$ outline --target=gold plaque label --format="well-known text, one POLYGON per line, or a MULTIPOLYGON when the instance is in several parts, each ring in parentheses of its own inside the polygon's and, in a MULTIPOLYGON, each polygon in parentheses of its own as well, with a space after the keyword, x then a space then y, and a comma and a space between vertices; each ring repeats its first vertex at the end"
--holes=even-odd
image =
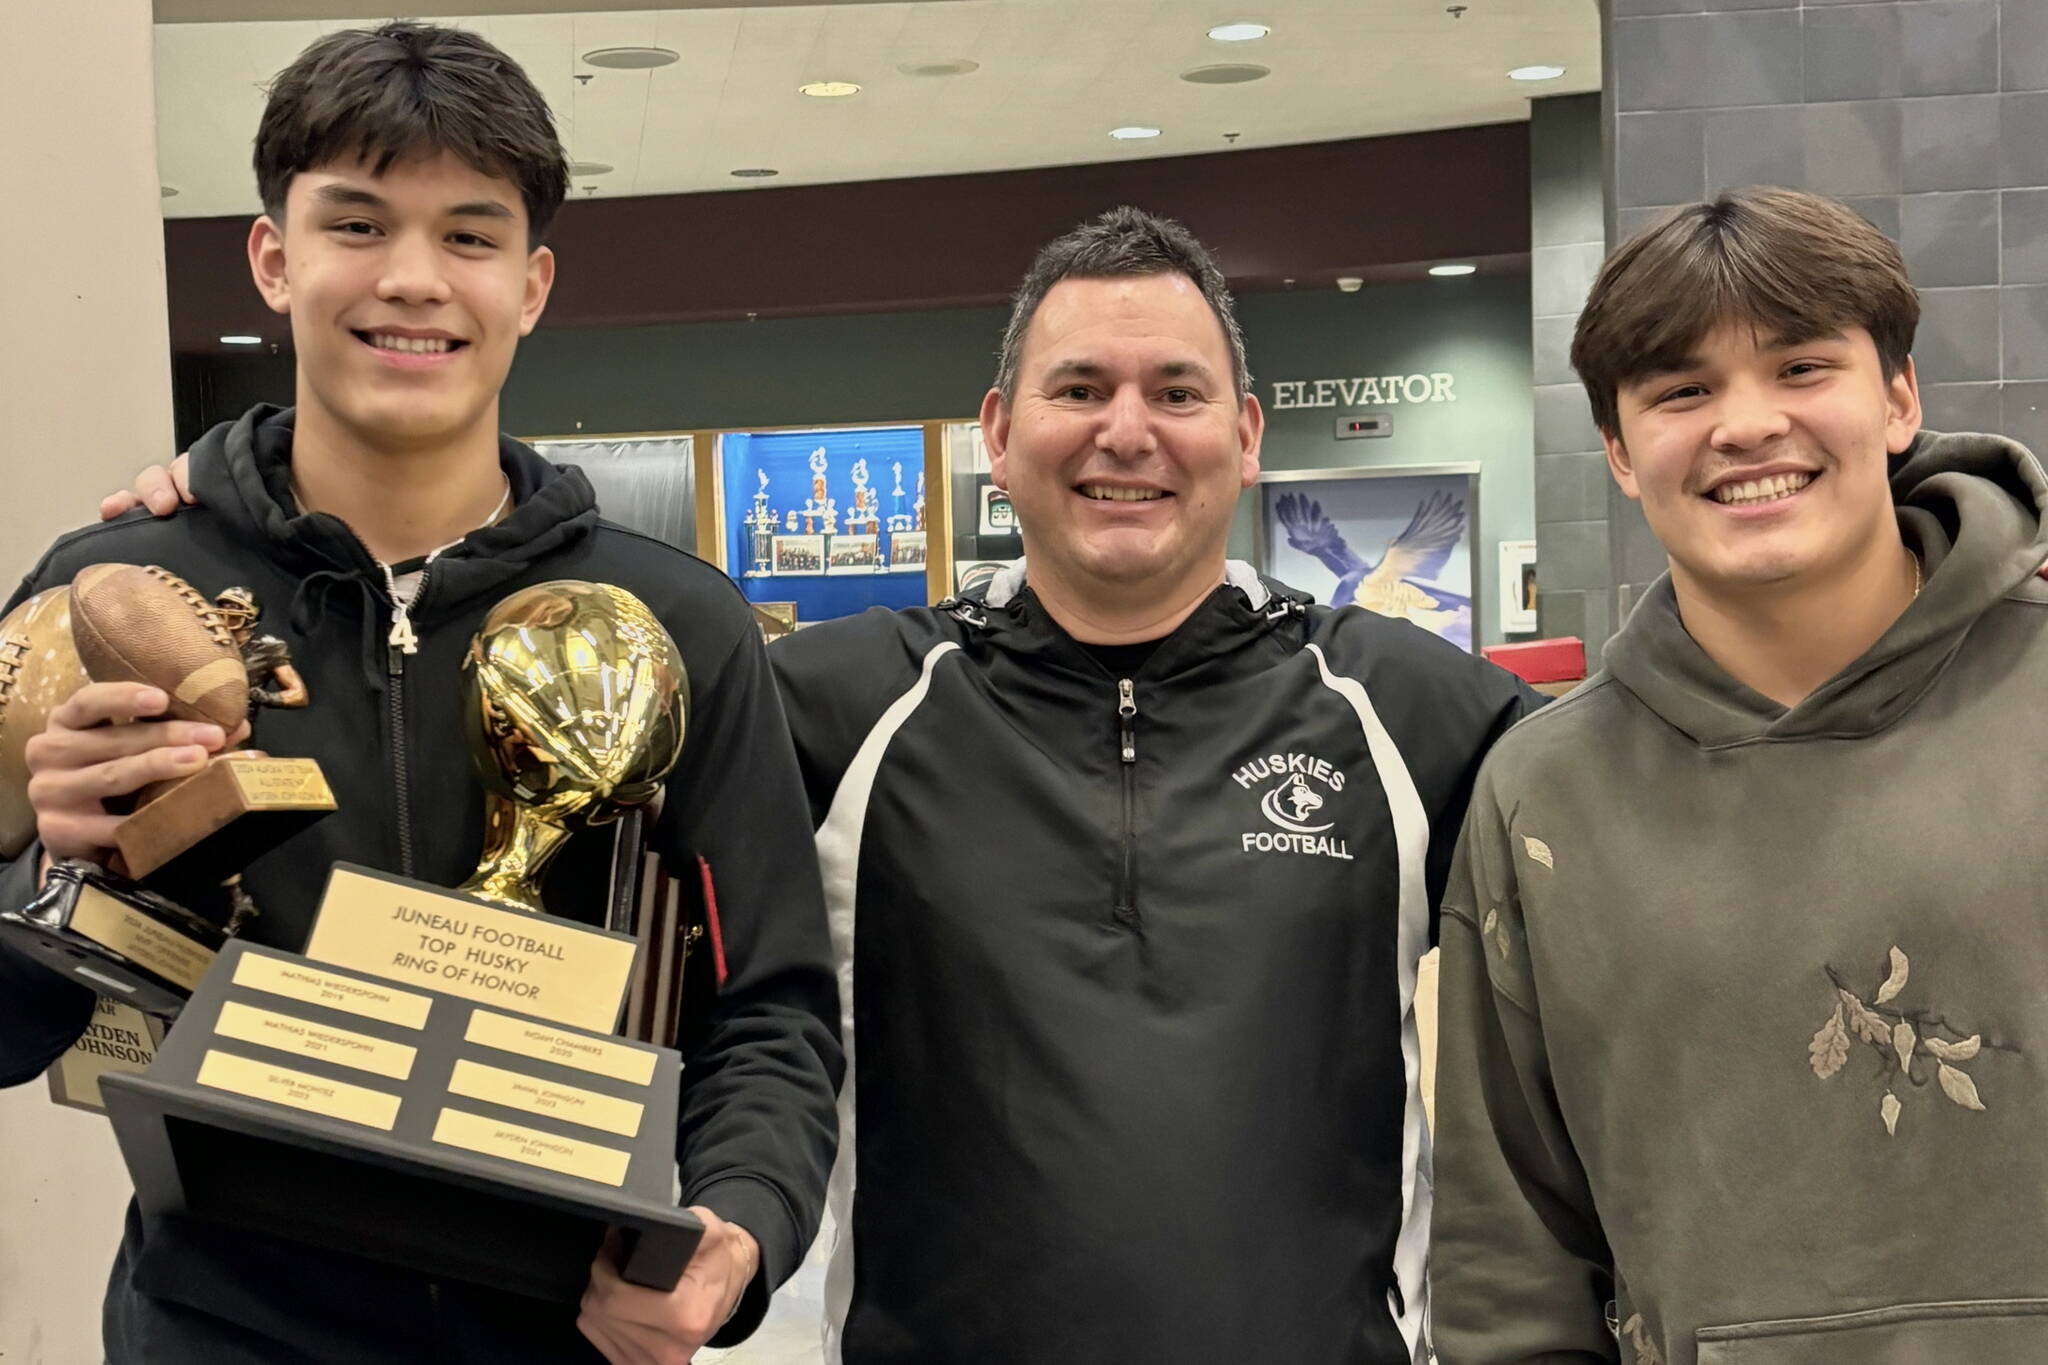
POLYGON ((630 1159, 629 1152, 541 1131, 451 1108, 442 1109, 432 1137, 437 1142, 617 1187, 623 1185, 630 1159))
POLYGON ((431 998, 373 983, 253 952, 245 952, 236 965, 233 984, 413 1029, 421 1028, 429 1017, 431 998))
POLYGON ((193 942, 97 888, 83 884, 70 920, 71 929, 189 991, 195 990, 215 956, 212 950, 193 942))
POLYGON ((452 1094, 515 1108, 627 1137, 637 1136, 644 1112, 644 1104, 467 1060, 457 1060, 449 1085, 452 1094))
POLYGON ((287 810, 336 808, 335 798, 317 762, 303 758, 235 759, 227 766, 245 803, 252 810, 275 809, 287 810))
POLYGON ((608 1033, 615 1026, 633 966, 637 943, 557 918, 481 905, 464 898, 370 876, 344 866, 335 868, 304 955, 314 959, 570 1025, 608 1033))
POLYGON ((401 1103, 398 1095, 334 1080, 216 1050, 207 1051, 196 1077, 202 1085, 385 1131, 393 1128, 401 1103))
POLYGON ((474 1011, 465 1033, 466 1041, 522 1056, 542 1060, 642 1086, 650 1084, 658 1054, 609 1038, 596 1038, 566 1033, 525 1020, 479 1010, 474 1011))
POLYGON ((409 1078, 416 1056, 415 1047, 229 1001, 224 1003, 215 1031, 218 1035, 315 1058, 397 1080, 409 1078))
POLYGON ((92 1020, 84 1034, 53 1064, 51 1080, 53 1099, 70 1106, 104 1113, 98 1082, 104 1075, 142 1072, 155 1056, 156 1042, 145 1015, 131 1006, 103 997, 97 997, 92 1020))

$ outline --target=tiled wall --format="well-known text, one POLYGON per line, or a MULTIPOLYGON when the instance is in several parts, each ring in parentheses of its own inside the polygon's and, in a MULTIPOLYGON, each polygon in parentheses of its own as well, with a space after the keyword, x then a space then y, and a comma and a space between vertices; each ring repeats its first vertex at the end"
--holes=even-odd
MULTIPOLYGON (((1789 184, 1845 198, 1900 242, 1924 303, 1916 356, 1928 426, 1996 430, 2048 450, 2048 0, 1607 0, 1615 226, 1622 237, 1657 217, 1660 208, 1747 183, 1789 184)), ((1663 556, 1632 505, 1615 493, 1608 504, 1614 581, 1627 593, 1663 571, 1663 556)))
POLYGON ((1605 459, 1582 391, 1568 364, 1572 328, 1605 253, 1604 197, 1599 93, 1537 99, 1531 110, 1531 297, 1534 382, 1535 499, 1540 633, 1545 636, 1578 636, 1596 648, 1611 630, 1612 577, 1605 459))

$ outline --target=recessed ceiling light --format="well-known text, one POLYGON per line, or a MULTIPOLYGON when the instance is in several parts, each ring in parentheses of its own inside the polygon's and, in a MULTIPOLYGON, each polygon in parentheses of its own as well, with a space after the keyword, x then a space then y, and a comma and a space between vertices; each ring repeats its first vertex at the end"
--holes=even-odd
POLYGON ((1524 82, 1548 81, 1562 77, 1565 73, 1565 67, 1553 65, 1531 65, 1513 69, 1507 73, 1511 79, 1524 82))
POLYGON ((852 96, 860 92, 862 88, 858 83, 839 81, 823 81, 804 84, 799 87, 800 93, 815 98, 840 98, 852 96))
POLYGON ((1224 63, 1197 67, 1181 73, 1179 79, 1192 83, 1214 85, 1245 83, 1261 79, 1271 74, 1269 67, 1250 63, 1224 63))
POLYGON ((178 196, 180 192, 176 187, 165 185, 160 185, 160 198, 168 198, 178 196))
POLYGON ((679 53, 670 49, 651 46, 618 46, 598 49, 585 53, 582 60, 588 65, 611 69, 636 70, 656 68, 672 64, 679 60, 679 53))
POLYGON ((1428 274, 1438 277, 1454 277, 1470 275, 1476 273, 1476 265, 1469 263, 1446 263, 1430 267, 1428 274))
POLYGON ((223 344, 234 345, 262 345, 262 337, 251 335, 226 335, 219 338, 223 344))
POLYGON ((770 178, 779 175, 779 170, 775 168, 763 167, 743 167, 734 169, 729 173, 732 177, 746 179, 770 178))
POLYGON ((1139 140, 1159 137, 1161 132, 1160 128, 1144 126, 1127 126, 1111 129, 1108 136, 1118 140, 1139 140))
POLYGON ((969 59, 957 59, 901 63, 896 69, 902 74, 919 77, 943 77, 971 73, 979 68, 979 63, 969 59))
POLYGON ((1363 287, 1363 278, 1355 276, 1339 276, 1335 281, 1337 288, 1343 293, 1356 293, 1363 287))
POLYGON ((1266 25, 1246 22, 1221 25, 1210 29, 1207 34, 1210 39, 1223 42, 1240 42, 1256 40, 1267 36, 1271 31, 1266 25))
POLYGON ((613 172, 614 166, 603 162, 571 160, 568 164, 568 172, 572 178, 585 178, 605 175, 613 172))

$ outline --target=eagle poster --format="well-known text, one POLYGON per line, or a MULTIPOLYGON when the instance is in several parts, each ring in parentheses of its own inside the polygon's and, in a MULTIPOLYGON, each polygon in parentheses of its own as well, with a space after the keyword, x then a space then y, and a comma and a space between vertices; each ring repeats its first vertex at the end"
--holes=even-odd
POLYGON ((1378 474, 1275 480, 1260 485, 1265 572, 1333 607, 1354 605, 1412 622, 1469 651, 1473 645, 1473 524, 1478 480, 1469 473, 1378 474))

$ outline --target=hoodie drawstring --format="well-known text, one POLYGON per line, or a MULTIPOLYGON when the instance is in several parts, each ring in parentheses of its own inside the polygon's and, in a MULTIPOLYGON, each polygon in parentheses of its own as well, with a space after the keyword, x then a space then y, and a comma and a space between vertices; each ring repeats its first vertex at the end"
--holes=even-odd
POLYGON ((292 631, 302 639, 311 639, 326 616, 333 590, 338 587, 355 587, 362 597, 362 659, 366 686, 375 692, 385 687, 385 670, 378 666, 381 657, 377 640, 380 600, 372 583, 357 572, 333 569, 318 569, 302 578, 291 602, 288 618, 292 631))

